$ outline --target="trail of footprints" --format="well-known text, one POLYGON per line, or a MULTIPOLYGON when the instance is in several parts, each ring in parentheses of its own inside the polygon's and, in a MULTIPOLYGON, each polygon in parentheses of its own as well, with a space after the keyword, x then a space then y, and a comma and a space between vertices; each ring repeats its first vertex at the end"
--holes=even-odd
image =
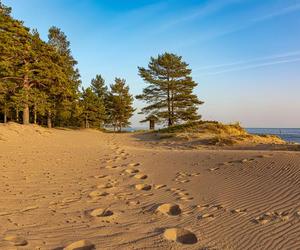
MULTIPOLYGON (((117 154, 112 158, 108 154, 102 163, 106 166, 102 168, 112 172, 112 174, 101 174, 93 176, 102 182, 96 186, 94 190, 88 192, 88 197, 92 203, 108 197, 109 198, 124 201, 126 205, 132 206, 136 206, 140 205, 139 197, 145 197, 155 195, 149 190, 162 190, 170 193, 178 202, 190 202, 195 199, 183 188, 178 188, 168 187, 164 184, 147 184, 148 175, 140 170, 140 163, 119 164, 119 161, 126 161, 130 155, 125 150, 118 147, 116 143, 113 143, 111 149, 117 154), (127 187, 121 186, 118 180, 112 177, 117 174, 127 178, 136 183, 127 187), (141 191, 137 193, 134 191, 141 191)), ((242 216, 247 214, 247 209, 236 208, 231 210, 220 204, 203 204, 193 205, 194 210, 190 211, 189 210, 183 211, 183 206, 173 203, 164 203, 166 204, 157 205, 154 213, 169 216, 189 215, 196 211, 197 213, 197 220, 214 220, 217 213, 228 213, 232 215, 238 215, 242 216)), ((162 232, 165 239, 183 244, 193 244, 198 242, 197 236, 192 232, 184 228, 167 228, 162 232)), ((300 210, 292 214, 285 212, 278 212, 277 211, 264 213, 257 217, 252 219, 253 223, 261 225, 273 222, 288 221, 293 215, 300 219, 300 210)), ((117 218, 125 211, 114 211, 108 208, 96 208, 85 212, 87 217, 109 223, 113 222, 117 223, 117 218)), ((182 171, 175 174, 173 181, 177 184, 182 184, 187 183, 200 176, 199 172, 191 173, 182 171)), ((65 250, 80 249, 95 249, 95 245, 87 240, 81 240, 72 243, 64 248, 65 250)), ((14 235, 8 235, 3 239, 15 246, 26 246, 28 243, 26 239, 20 236, 14 235)), ((219 170, 221 166, 232 166, 235 164, 241 164, 255 161, 255 158, 227 162, 220 164, 220 167, 207 169, 212 172, 219 170)), ((67 204, 80 200, 80 198, 66 198, 60 203, 53 201, 49 208, 56 210, 58 206, 62 208, 67 204)), ((32 206, 23 209, 22 212, 33 210, 39 208, 36 206, 32 206)), ((271 157, 268 155, 261 155, 256 158, 260 158, 271 157)), ((0 216, 10 215, 8 213, 2 212, 0 216)), ((89 190, 82 190, 83 193, 89 190)))

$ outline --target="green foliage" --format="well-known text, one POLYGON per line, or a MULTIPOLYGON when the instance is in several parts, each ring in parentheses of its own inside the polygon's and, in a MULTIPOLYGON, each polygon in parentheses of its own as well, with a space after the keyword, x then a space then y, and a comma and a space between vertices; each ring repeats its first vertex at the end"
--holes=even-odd
POLYGON ((108 89, 106 85, 105 86, 105 81, 102 77, 101 75, 96 75, 96 76, 91 82, 91 88, 94 93, 103 101, 105 101, 107 97, 108 93, 108 89))
POLYGON ((0 89, 0 100, 1 109, 11 109, 15 110, 18 117, 18 112, 22 110, 23 116, 23 123, 27 125, 30 121, 30 109, 34 115, 33 119, 35 123, 38 113, 41 117, 40 121, 43 122, 44 115, 48 115, 48 121, 54 118, 56 125, 66 125, 75 120, 74 108, 74 104, 79 102, 79 87, 81 83, 79 72, 75 67, 77 63, 71 55, 70 44, 66 36, 60 29, 52 26, 49 30, 49 39, 48 43, 41 40, 36 30, 31 31, 24 26, 22 22, 12 18, 10 14, 10 9, 0 3, 0 89))
POLYGON ((114 130, 118 129, 118 131, 121 131, 123 126, 124 127, 129 126, 130 124, 129 120, 132 116, 135 110, 134 110, 132 106, 133 102, 133 98, 131 94, 130 96, 128 85, 127 87, 125 79, 117 78, 115 78, 115 83, 110 86, 111 90, 109 93, 107 100, 107 107, 108 123, 112 125, 114 128, 114 130))
POLYGON ((31 122, 43 124, 60 126, 80 126, 83 122, 86 127, 102 128, 107 125, 112 125, 119 129, 130 124, 129 119, 135 111, 132 107, 133 98, 129 93, 129 89, 125 84, 125 80, 116 78, 115 84, 111 85, 111 91, 109 91, 101 75, 97 75, 91 82, 91 86, 79 91, 81 83, 79 71, 76 67, 77 63, 71 54, 70 43, 62 30, 54 26, 49 29, 47 42, 43 41, 36 30, 31 30, 24 26, 22 21, 14 19, 11 15, 11 9, 2 4, 0 0, 0 111, 3 115, 4 121, 11 120, 19 122, 19 114, 23 114, 23 123, 27 124, 31 122))
POLYGON ((216 121, 196 121, 194 122, 188 122, 183 124, 175 125, 165 128, 159 130, 160 133, 204 133, 223 134, 244 135, 248 133, 241 127, 239 123, 231 124, 226 125, 216 121))
POLYGON ((92 89, 91 87, 86 88, 88 89, 83 89, 81 104, 81 117, 82 117, 85 124, 85 128, 89 128, 90 126, 95 127, 99 127, 100 129, 103 125, 105 118, 105 108, 103 102, 92 89))
POLYGON ((160 120, 168 122, 167 123, 169 127, 177 123, 199 120, 201 118, 197 113, 198 106, 202 104, 202 103, 194 93, 193 95, 193 90, 198 84, 192 80, 191 71, 188 67, 188 64, 182 61, 182 57, 169 53, 165 53, 155 58, 151 57, 148 68, 139 67, 139 74, 144 81, 149 84, 143 91, 141 95, 135 97, 144 101, 149 105, 142 109, 142 113, 153 115, 157 116, 160 120))

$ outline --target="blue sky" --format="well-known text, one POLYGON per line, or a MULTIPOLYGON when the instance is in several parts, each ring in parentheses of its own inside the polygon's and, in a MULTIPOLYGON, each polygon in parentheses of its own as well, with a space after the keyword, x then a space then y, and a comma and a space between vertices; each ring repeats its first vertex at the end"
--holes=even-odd
MULTIPOLYGON (((133 95, 140 93, 145 85, 138 76, 137 66, 147 66, 150 56, 155 56, 166 51, 180 54, 193 70, 193 77, 199 84, 195 92, 205 103, 199 110, 203 118, 228 122, 240 121, 244 127, 300 127, 300 0, 168 0, 164 1, 152 0, 2 0, 4 4, 13 7, 13 16, 24 21, 26 26, 38 29, 43 39, 47 40, 47 29, 53 25, 59 27, 66 33, 71 43, 72 53, 77 60, 84 86, 89 85, 91 78, 100 73, 110 85, 115 77, 125 77, 133 95)), ((135 115, 132 120, 133 126, 140 126, 139 121, 142 117, 135 115)), ((135 107, 140 108, 143 103, 135 101, 135 107)))

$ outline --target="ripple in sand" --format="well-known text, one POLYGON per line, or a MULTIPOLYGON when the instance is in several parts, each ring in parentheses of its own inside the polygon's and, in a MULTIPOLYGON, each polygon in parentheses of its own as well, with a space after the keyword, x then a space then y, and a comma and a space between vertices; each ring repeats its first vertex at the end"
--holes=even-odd
POLYGON ((108 176, 106 175, 95 175, 97 176, 93 176, 98 179, 106 178, 108 176))
POLYGON ((154 184, 154 189, 158 190, 159 189, 166 187, 166 185, 164 184, 156 184, 155 186, 154 184))
POLYGON ((32 210, 38 209, 40 207, 36 206, 29 206, 21 210, 21 212, 26 212, 32 210))
POLYGON ((97 187, 97 188, 102 189, 108 189, 114 187, 114 185, 110 183, 105 183, 103 184, 99 184, 97 187))

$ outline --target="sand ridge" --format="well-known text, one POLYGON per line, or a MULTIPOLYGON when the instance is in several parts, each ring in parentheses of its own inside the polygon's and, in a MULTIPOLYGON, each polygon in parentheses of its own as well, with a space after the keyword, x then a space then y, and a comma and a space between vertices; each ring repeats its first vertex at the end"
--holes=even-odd
POLYGON ((300 154, 296 152, 216 150, 186 150, 161 148, 157 145, 150 148, 130 134, 107 134, 91 130, 50 130, 35 128, 27 135, 14 125, 14 130, 19 131, 6 133, 6 129, 0 127, 0 134, 7 139, 0 141, 0 157, 1 161, 0 190, 2 194, 0 204, 0 249, 13 249, 15 243, 24 245, 17 249, 62 249, 74 243, 97 249, 138 249, 146 247, 153 249, 300 249, 300 154))

